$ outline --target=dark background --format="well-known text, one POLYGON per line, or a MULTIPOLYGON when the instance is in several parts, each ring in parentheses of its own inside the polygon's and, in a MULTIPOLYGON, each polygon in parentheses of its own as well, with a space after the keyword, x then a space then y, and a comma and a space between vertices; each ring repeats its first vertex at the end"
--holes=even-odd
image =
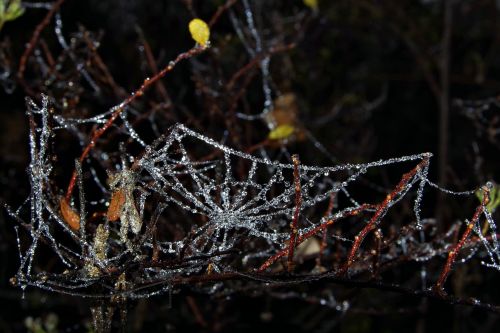
MULTIPOLYGON (((498 180, 499 142, 494 130, 500 127, 498 109, 493 105, 481 115, 476 107, 464 109, 459 100, 495 99, 500 90, 500 4, 495 0, 450 1, 451 20, 445 20, 445 1, 319 1, 319 12, 313 13, 299 1, 251 1, 265 43, 296 42, 295 49, 272 56, 271 74, 274 93, 293 93, 298 101, 300 124, 307 129, 341 162, 363 162, 424 152, 434 153, 430 179, 458 190, 474 188, 488 180, 498 180), (445 134, 439 119, 443 112, 449 112, 445 134)), ((239 295, 223 300, 201 295, 174 294, 170 301, 168 295, 129 304, 129 330, 134 331, 253 331, 257 330, 282 331, 396 332, 411 331, 495 332, 500 327, 499 316, 464 307, 454 307, 430 300, 422 313, 417 307, 422 301, 373 290, 352 290, 352 309, 343 313, 327 307, 309 306, 305 300, 282 300, 261 295, 239 295), (188 296, 194 298, 204 313, 207 327, 199 327, 186 300, 188 296)), ((138 87, 147 74, 138 47, 139 43, 138 26, 149 43, 161 69, 176 55, 192 46, 186 23, 194 16, 208 19, 223 1, 138 1, 132 0, 84 1, 66 0, 61 10, 66 38, 82 26, 97 34, 102 33, 99 53, 118 84, 129 92, 138 87)), ((0 332, 25 332, 23 321, 27 316, 45 318, 50 312, 59 315, 59 332, 86 332, 85 324, 89 322, 89 301, 28 289, 23 300, 19 290, 9 286, 8 279, 15 274, 18 258, 14 222, 2 214, 0 225, 0 332)), ((210 52, 180 66, 164 80, 181 122, 188 120, 181 111, 186 109, 206 127, 196 129, 210 136, 219 138, 224 128, 223 117, 206 120, 211 107, 196 89, 195 74, 229 77, 250 59, 237 40, 228 15, 224 14, 212 30, 212 48, 210 52)), ((24 98, 27 94, 12 75, 12 82, 3 81, 4 89, 0 89, 0 121, 1 201, 15 207, 30 193, 25 170, 28 162, 27 123, 24 98)), ((20 57, 36 26, 47 13, 41 9, 28 9, 22 17, 6 24, 0 32, 1 51, 9 55, 11 71, 15 72, 20 57)), ((438 214, 451 219, 464 208, 449 198, 442 201, 431 195, 427 207, 429 214, 438 214)), ((476 296, 498 294, 494 271, 483 275, 471 274, 471 284, 476 296)), ((100 113, 122 100, 117 95, 108 94, 98 99, 87 96, 79 105, 88 114, 100 113)), ((298 142, 289 149, 301 152, 301 159, 309 164, 329 165, 333 162, 310 148, 311 142, 298 142)), ((255 84, 250 85, 243 107, 257 113, 262 104, 258 75, 255 84)), ((265 123, 252 124, 252 137, 243 146, 256 143, 267 135, 265 123)), ((51 22, 40 35, 58 53, 51 22)), ((80 151, 69 151, 66 163, 71 163, 80 151)), ((26 81, 35 80, 35 73, 27 70, 26 81)), ((243 18, 240 4, 235 4, 236 13, 243 18)), ((401 172, 384 176, 398 180, 401 172)), ((314 285, 297 286, 305 292, 314 285)), ((489 105, 484 100, 473 106, 489 105)))

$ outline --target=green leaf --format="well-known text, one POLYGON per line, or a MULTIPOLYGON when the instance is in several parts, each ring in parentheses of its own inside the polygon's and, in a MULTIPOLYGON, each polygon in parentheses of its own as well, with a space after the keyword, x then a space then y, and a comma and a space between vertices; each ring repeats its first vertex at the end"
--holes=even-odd
MULTIPOLYGON (((493 213, 500 204, 500 186, 496 185, 490 190, 490 200, 488 204, 486 205, 486 209, 491 213, 493 213)), ((475 193, 478 198, 482 203, 483 200, 483 191, 479 190, 475 192, 475 193)))
POLYGON ((17 19, 19 17, 24 13, 24 9, 21 5, 21 1, 19 0, 14 0, 9 3, 9 4, 6 11, 5 12, 5 21, 9 21, 17 19))
POLYGON ((0 0, 0 30, 6 22, 14 20, 21 16, 24 12, 25 11, 23 7, 21 5, 21 0, 10 0, 12 1, 4 0, 0 0))

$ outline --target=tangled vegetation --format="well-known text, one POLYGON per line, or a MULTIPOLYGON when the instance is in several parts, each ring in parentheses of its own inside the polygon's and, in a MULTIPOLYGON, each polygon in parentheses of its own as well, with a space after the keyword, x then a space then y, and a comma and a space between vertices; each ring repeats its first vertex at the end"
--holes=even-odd
MULTIPOLYGON (((74 22, 79 17, 64 10, 82 5, 62 0, 40 3, 1 1, 0 27, 6 22, 0 47, 0 82, 11 101, 25 95, 29 149, 27 199, 6 195, 6 225, 13 231, 19 261, 8 282, 22 291, 23 297, 38 290, 63 297, 88 300, 93 325, 76 318, 73 330, 98 332, 151 330, 195 327, 204 331, 232 331, 253 310, 244 304, 250 298, 267 304, 258 319, 249 319, 248 328, 263 323, 272 327, 326 331, 354 313, 382 316, 416 314, 420 326, 433 303, 468 309, 497 320, 500 309, 497 294, 488 292, 500 271, 500 247, 497 226, 500 190, 494 181, 497 162, 483 151, 498 149, 498 98, 450 98, 450 57, 453 13, 467 6, 448 0, 443 5, 421 0, 414 10, 443 9, 442 40, 429 42, 442 48, 435 59, 418 32, 420 22, 405 21, 402 7, 367 1, 327 3, 320 1, 251 1, 247 0, 195 1, 145 5, 148 12, 156 9, 173 21, 166 41, 148 37, 155 29, 143 30, 126 5, 141 7, 136 1, 125 2, 106 18, 126 21, 109 34, 134 36, 134 48, 121 47, 119 42, 106 49, 106 36, 74 22), (439 113, 437 143, 431 149, 400 154, 405 138, 421 138, 417 128, 406 135, 388 115, 388 134, 375 134, 369 124, 390 100, 391 74, 373 84, 365 73, 375 60, 343 58, 350 45, 331 46, 318 43, 331 33, 343 43, 341 24, 357 32, 366 28, 365 16, 375 21, 374 26, 395 36, 382 41, 412 55, 439 113), (43 11, 41 23, 29 29, 29 42, 19 51, 13 27, 34 11, 43 11), (457 153, 450 144, 448 122, 458 116, 473 130, 457 153), (156 326, 143 309, 150 304, 167 304, 174 315, 156 326), (272 317, 285 309, 311 320, 314 324, 277 323, 272 317), (454 174, 447 169, 457 154, 465 156, 471 170, 454 174), (352 68, 319 67, 338 59, 352 68), (174 8, 186 12, 175 20, 174 8), (324 316, 311 319, 318 308, 324 316), (237 314, 230 304, 242 307, 237 314), (383 21, 394 11, 393 20, 383 21)), ((57 332, 58 318, 51 312, 44 321, 27 313, 23 324, 32 332, 57 332)), ((368 36, 359 43, 371 50, 380 41, 368 36)), ((8 189, 24 187, 9 180, 8 189)), ((366 319, 352 330, 361 332, 366 319)), ((423 20, 431 14, 414 14, 423 20)), ((407 131, 414 125, 409 115, 407 131)))

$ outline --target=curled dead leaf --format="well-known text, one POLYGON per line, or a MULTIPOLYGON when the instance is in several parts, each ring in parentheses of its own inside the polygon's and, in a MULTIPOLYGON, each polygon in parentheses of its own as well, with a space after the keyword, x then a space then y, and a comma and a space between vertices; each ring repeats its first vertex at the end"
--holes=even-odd
POLYGON ((109 207, 106 214, 108 220, 114 222, 112 221, 117 221, 120 217, 122 213, 124 204, 125 204, 126 198, 125 194, 123 189, 119 189, 114 192, 113 193, 111 198, 109 207))
POLYGON ((306 139, 304 129, 299 120, 299 105, 297 97, 294 93, 289 92, 279 96, 273 101, 274 107, 272 111, 266 114, 265 120, 270 128, 272 129, 268 135, 269 139, 275 141, 271 144, 276 144, 281 145, 285 139, 289 141, 301 141, 306 139))
POLYGON ((71 208, 71 207, 65 198, 61 198, 59 203, 60 205, 60 211, 63 219, 69 226, 72 230, 77 231, 80 229, 80 217, 76 211, 71 208))

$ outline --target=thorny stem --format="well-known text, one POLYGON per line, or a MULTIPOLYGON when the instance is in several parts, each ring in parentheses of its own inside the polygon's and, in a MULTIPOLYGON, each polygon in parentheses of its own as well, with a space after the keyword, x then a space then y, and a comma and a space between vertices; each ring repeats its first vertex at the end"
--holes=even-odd
POLYGON ((375 213, 365 227, 355 236, 353 245, 349 253, 347 261, 340 270, 339 274, 343 275, 347 274, 349 267, 354 263, 357 252, 361 244, 369 232, 375 229, 378 223, 385 213, 389 206, 398 195, 403 192, 407 185, 420 170, 427 167, 430 158, 426 157, 414 168, 409 172, 403 175, 399 183, 390 194, 388 194, 382 203, 378 205, 375 213))
MULTIPOLYGON (((166 67, 151 78, 147 78, 144 80, 142 85, 125 100, 118 105, 112 108, 113 112, 107 122, 100 128, 94 131, 91 135, 91 139, 89 143, 85 148, 78 160, 82 163, 95 145, 97 141, 114 122, 127 106, 137 99, 138 97, 142 96, 147 89, 171 71, 181 61, 192 57, 205 51, 208 47, 199 46, 197 45, 191 49, 178 55, 175 60, 171 61, 166 67)), ((69 202, 76 182, 77 175, 76 170, 74 170, 68 186, 65 198, 67 202, 69 202)))
POLYGON ((434 287, 434 291, 440 294, 444 294, 444 284, 446 281, 458 253, 467 241, 473 229, 474 225, 478 222, 480 217, 483 213, 486 206, 489 202, 490 199, 489 194, 490 190, 487 186, 483 186, 482 190, 483 194, 483 198, 481 204, 477 207, 475 212, 471 220, 467 225, 466 229, 457 243, 450 251, 445 265, 434 287))
POLYGON ((299 171, 300 163, 299 156, 295 154, 292 158, 294 169, 293 173, 295 190, 295 208, 293 218, 291 225, 288 255, 288 259, 287 266, 288 272, 292 272, 293 268, 293 259, 294 251, 296 244, 296 239, 298 231, 298 223, 302 202, 302 197, 300 181, 300 169, 299 171))

